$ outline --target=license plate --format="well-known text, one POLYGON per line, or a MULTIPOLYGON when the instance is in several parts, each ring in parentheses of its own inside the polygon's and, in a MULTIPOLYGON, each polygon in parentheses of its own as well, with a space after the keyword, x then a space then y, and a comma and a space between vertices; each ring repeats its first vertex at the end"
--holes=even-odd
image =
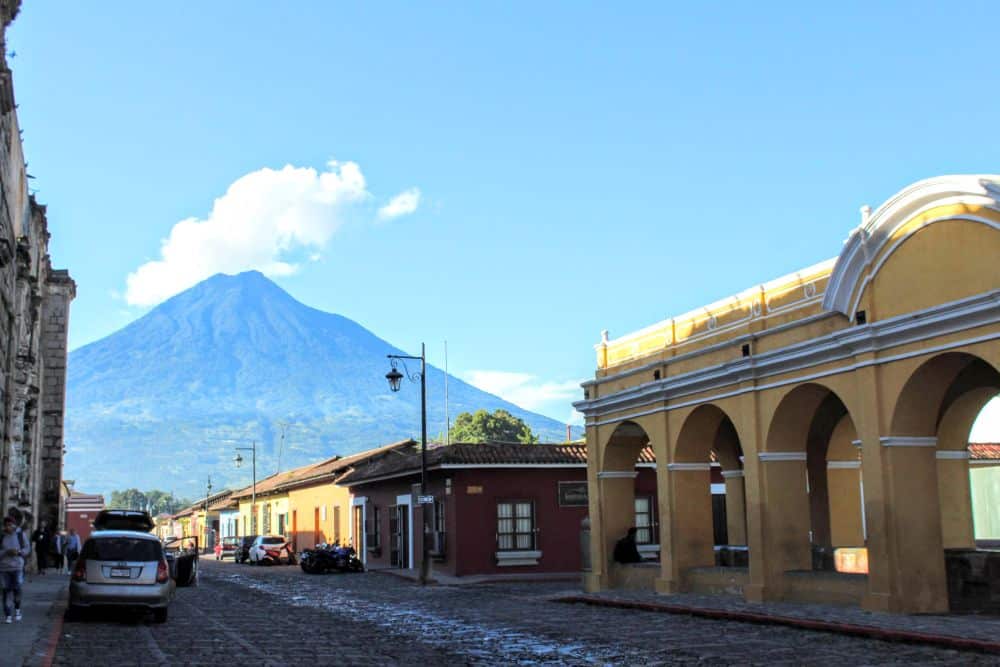
POLYGON ((131 568, 112 568, 110 572, 110 576, 116 578, 131 578, 131 568))

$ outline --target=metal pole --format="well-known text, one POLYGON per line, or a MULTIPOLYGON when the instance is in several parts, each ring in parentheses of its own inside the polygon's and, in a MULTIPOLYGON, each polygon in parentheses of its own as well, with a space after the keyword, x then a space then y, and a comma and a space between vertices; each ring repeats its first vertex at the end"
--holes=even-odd
POLYGON ((251 515, 251 530, 256 534, 257 515, 256 504, 256 448, 255 439, 252 442, 252 492, 251 515))
MULTIPOLYGON (((425 346, 422 342, 421 353, 421 420, 422 432, 421 455, 421 471, 420 496, 426 495, 426 458, 427 436, 426 391, 426 371, 425 346)), ((429 573, 429 541, 430 537, 429 524, 429 513, 426 505, 422 505, 421 510, 423 529, 422 550, 420 572, 420 585, 426 585, 429 573)))

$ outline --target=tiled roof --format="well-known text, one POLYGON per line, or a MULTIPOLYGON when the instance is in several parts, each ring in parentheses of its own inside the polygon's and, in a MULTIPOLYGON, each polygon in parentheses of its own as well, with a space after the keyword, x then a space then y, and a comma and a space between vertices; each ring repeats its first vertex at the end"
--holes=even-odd
POLYGON ((970 458, 973 460, 996 460, 1000 461, 1000 443, 969 443, 970 458))
MULTIPOLYGON (((467 443, 457 443, 449 445, 437 445, 428 447, 427 464, 430 469, 442 466, 521 465, 526 467, 546 465, 587 465, 586 446, 578 444, 467 443)), ((379 477, 417 472, 420 467, 420 450, 415 445, 405 451, 399 451, 397 456, 388 456, 360 465, 338 480, 339 484, 348 485, 379 477)), ((651 447, 645 447, 640 454, 638 463, 654 463, 655 459, 651 447)))
MULTIPOLYGON (((405 440, 346 456, 335 456, 317 463, 312 463, 257 481, 256 492, 258 496, 284 492, 293 488, 331 481, 347 472, 360 462, 380 456, 394 450, 413 446, 413 440, 405 440)), ((232 493, 232 499, 237 501, 251 497, 253 490, 252 485, 232 493)))

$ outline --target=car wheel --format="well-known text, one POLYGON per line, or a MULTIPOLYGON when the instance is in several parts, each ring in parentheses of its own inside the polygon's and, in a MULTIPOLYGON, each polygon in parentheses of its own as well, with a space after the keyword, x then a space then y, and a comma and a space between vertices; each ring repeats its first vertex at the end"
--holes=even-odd
POLYGON ((168 618, 168 610, 167 606, 162 608, 157 608, 153 610, 153 618, 156 623, 165 623, 168 618))

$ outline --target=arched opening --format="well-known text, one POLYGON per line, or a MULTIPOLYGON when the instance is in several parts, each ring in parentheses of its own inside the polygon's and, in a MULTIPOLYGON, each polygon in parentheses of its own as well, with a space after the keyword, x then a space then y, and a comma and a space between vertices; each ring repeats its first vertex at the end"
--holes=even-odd
POLYGON ((896 551, 889 557, 908 582, 900 591, 903 607, 909 610, 930 611, 981 609, 981 601, 976 601, 974 588, 1000 589, 1000 581, 973 581, 976 571, 990 571, 993 566, 984 568, 971 563, 976 549, 973 498, 970 481, 970 436, 973 426, 986 405, 1000 393, 1000 371, 979 357, 961 351, 939 355, 923 363, 912 373, 903 386, 893 411, 889 435, 882 440, 888 448, 887 463, 892 482, 890 502, 897 508, 892 519, 896 551))
MULTIPOLYGON (((811 383, 796 387, 783 397, 775 412, 767 435, 765 451, 760 454, 765 493, 767 500, 765 511, 768 534, 765 538, 772 547, 768 558, 770 575, 777 581, 788 571, 837 570, 837 551, 846 547, 863 547, 865 542, 860 452, 855 426, 846 406, 838 395, 823 385, 811 383)), ((852 562, 852 571, 865 570, 852 562)))
MULTIPOLYGON (((597 475, 600 490, 604 552, 607 561, 613 561, 616 543, 626 535, 630 528, 636 528, 636 541, 641 557, 645 560, 657 560, 659 552, 655 466, 652 453, 648 446, 650 440, 644 429, 634 422, 626 421, 616 427, 605 446, 601 468, 597 475)), ((613 575, 612 585, 619 586, 629 583, 613 575)))
POLYGON ((672 518, 672 552, 673 566, 678 578, 684 579, 691 568, 718 566, 746 567, 748 563, 745 485, 743 474, 743 451, 737 430, 731 418, 718 406, 707 404, 698 407, 686 418, 680 431, 672 461, 668 466, 674 511, 672 518))

